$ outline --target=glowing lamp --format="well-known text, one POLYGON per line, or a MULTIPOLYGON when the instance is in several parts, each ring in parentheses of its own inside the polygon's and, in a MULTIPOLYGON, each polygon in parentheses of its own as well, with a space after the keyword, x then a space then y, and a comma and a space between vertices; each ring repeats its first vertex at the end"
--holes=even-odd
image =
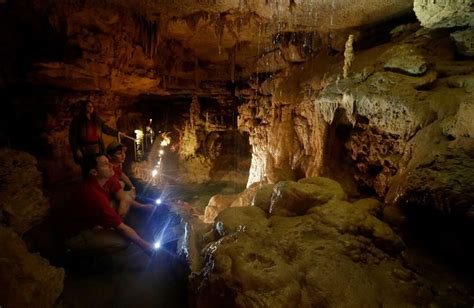
POLYGON ((164 152, 165 151, 161 150, 159 152, 160 155, 164 154, 164 152))
POLYGON ((162 201, 161 198, 157 198, 159 199, 156 199, 155 203, 158 205, 161 204, 162 201))
POLYGON ((152 177, 155 177, 158 173, 159 172, 155 169, 153 169, 151 173, 152 177))
POLYGON ((156 250, 160 249, 161 245, 160 241, 158 241, 153 244, 153 248, 156 250))

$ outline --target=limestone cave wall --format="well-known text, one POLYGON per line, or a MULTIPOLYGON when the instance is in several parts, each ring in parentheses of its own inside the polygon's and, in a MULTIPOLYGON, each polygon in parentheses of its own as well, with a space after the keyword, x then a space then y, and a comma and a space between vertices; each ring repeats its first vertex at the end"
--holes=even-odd
MULTIPOLYGON (((420 27, 415 23, 394 28, 387 36, 391 40, 360 52, 331 55, 329 51, 323 51, 303 64, 295 65, 283 73, 274 73, 260 81, 239 111, 239 127, 249 133, 253 151, 248 186, 259 181, 274 183, 286 179, 297 179, 310 176, 323 175, 337 179, 348 189, 355 186, 368 189, 385 200, 387 204, 417 205, 436 209, 445 214, 471 219, 472 215, 472 169, 472 125, 466 119, 471 115, 473 64, 465 47, 461 48, 455 38, 457 29, 432 29, 420 27), (350 72, 344 78, 344 72, 348 67, 350 72), (343 174, 354 174, 352 179, 343 174)), ((420 4, 416 4, 417 14, 422 14, 420 4)), ((438 17, 448 13, 438 8, 438 17)), ((450 12, 457 10, 452 6, 450 12)))

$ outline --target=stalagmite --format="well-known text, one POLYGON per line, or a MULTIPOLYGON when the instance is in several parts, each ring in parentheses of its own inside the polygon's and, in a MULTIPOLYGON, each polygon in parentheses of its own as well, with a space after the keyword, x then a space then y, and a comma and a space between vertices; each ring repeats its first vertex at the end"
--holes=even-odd
POLYGON ((344 60, 343 75, 344 79, 348 77, 350 68, 354 59, 353 48, 352 43, 353 45, 353 39, 354 37, 352 33, 351 35, 349 35, 348 39, 345 45, 344 60))

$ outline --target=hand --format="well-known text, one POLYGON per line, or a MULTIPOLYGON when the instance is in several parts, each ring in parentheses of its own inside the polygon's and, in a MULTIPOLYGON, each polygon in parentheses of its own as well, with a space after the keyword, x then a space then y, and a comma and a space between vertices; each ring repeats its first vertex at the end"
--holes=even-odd
POLYGON ((155 205, 148 203, 149 204, 144 204, 143 207, 143 209, 150 211, 153 211, 155 209, 155 205))
POLYGON ((82 151, 81 150, 77 150, 76 153, 77 158, 82 159, 83 157, 82 151))
POLYGON ((149 257, 153 257, 155 255, 156 251, 150 243, 146 242, 144 243, 143 243, 141 248, 143 249, 144 253, 148 255, 149 257))
POLYGON ((120 207, 119 207, 117 211, 118 215, 120 216, 122 220, 124 219, 128 212, 128 208, 124 206, 120 207))

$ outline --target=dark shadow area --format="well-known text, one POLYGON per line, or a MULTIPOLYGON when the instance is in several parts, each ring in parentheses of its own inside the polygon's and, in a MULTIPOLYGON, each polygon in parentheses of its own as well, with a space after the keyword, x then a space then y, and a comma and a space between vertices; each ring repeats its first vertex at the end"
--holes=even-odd
POLYGON ((474 227, 469 221, 447 217, 438 212, 422 208, 418 205, 411 204, 404 206, 404 213, 407 218, 407 223, 399 228, 397 232, 403 239, 407 247, 402 254, 404 265, 425 278, 428 282, 434 286, 433 291, 440 307, 470 307, 469 302, 473 300, 474 288, 474 266, 472 262, 474 255, 474 248, 472 244, 472 239, 474 235, 474 227))
POLYGON ((359 197, 361 193, 364 193, 357 186, 353 177, 354 171, 352 166, 353 162, 346 147, 346 143, 350 137, 353 128, 347 117, 345 110, 341 109, 337 109, 335 113, 333 122, 328 129, 325 152, 324 155, 324 163, 323 176, 328 177, 337 181, 341 184, 344 190, 352 197, 359 197))

